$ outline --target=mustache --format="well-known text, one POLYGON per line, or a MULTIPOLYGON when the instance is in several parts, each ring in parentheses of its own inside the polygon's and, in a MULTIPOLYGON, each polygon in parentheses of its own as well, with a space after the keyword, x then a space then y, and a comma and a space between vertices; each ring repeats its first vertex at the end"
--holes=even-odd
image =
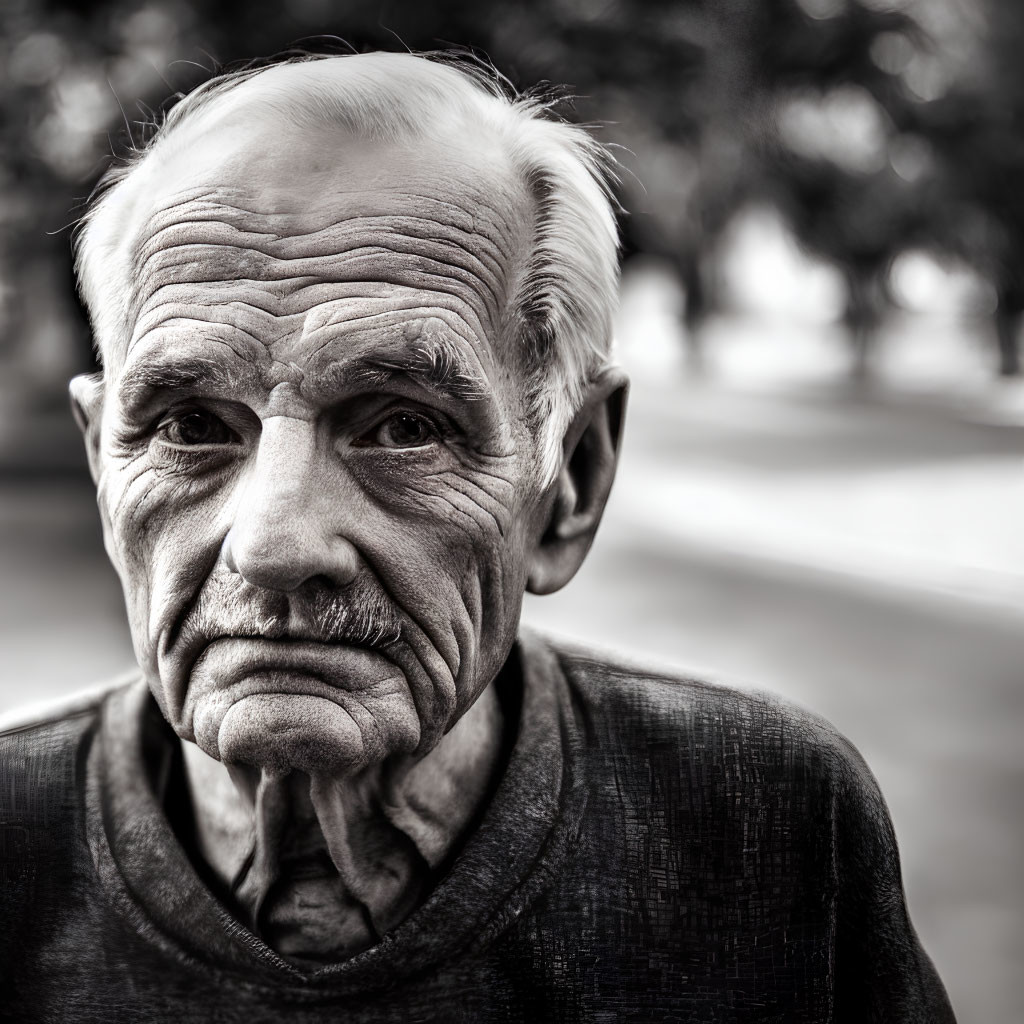
POLYGON ((210 576, 182 621, 179 637, 187 645, 208 643, 225 636, 347 644, 372 648, 384 648, 399 641, 402 634, 401 620, 394 606, 368 576, 360 575, 343 588, 332 587, 327 581, 310 580, 292 592, 271 591, 252 585, 233 573, 224 572, 210 576))

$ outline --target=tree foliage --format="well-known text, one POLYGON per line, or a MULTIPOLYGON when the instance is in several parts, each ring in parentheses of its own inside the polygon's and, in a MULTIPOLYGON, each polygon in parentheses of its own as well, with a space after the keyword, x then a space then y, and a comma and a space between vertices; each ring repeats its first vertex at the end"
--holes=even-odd
MULTIPOLYGON (((469 0, 398 0, 380 5, 336 4, 320 0, 100 0, 88 6, 66 0, 7 0, 0 14, 0 364, 44 365, 84 361, 88 349, 80 318, 60 297, 70 293, 67 229, 111 150, 143 140, 168 98, 204 79, 215 67, 296 47, 319 51, 467 46, 493 60, 519 88, 543 81, 573 83, 578 119, 603 122, 597 130, 622 153, 626 251, 652 251, 670 260, 688 287, 690 321, 695 327, 715 301, 711 264, 731 218, 750 203, 775 206, 807 249, 841 268, 848 285, 847 319, 854 337, 865 345, 884 310, 888 269, 896 253, 916 244, 955 253, 990 275, 1013 327, 1024 311, 1024 289, 1018 269, 1024 243, 1024 194, 1016 183, 1024 155, 1023 17, 1012 0, 993 0, 983 46, 987 71, 939 86, 927 77, 943 56, 909 0, 633 0, 527 0, 515 5, 485 5, 469 0)), ((948 8, 959 0, 930 0, 948 8)))

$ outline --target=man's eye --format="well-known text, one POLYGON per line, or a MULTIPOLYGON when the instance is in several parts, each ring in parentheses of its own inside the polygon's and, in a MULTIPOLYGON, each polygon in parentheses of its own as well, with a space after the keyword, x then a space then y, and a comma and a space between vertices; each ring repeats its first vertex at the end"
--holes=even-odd
POLYGON ((440 433, 435 424, 425 417, 408 411, 401 411, 389 416, 372 430, 357 441, 358 445, 375 445, 395 449, 423 447, 439 439, 440 433))
POLYGON ((189 410, 166 418, 159 424, 158 431, 160 438, 169 444, 183 446, 220 445, 238 442, 238 437, 220 418, 209 412, 202 410, 189 410))

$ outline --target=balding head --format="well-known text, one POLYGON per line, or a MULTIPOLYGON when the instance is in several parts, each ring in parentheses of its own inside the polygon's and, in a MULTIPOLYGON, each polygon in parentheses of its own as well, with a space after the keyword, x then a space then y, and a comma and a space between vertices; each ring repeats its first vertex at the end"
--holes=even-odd
POLYGON ((144 237, 165 205, 210 187, 251 193, 256 184, 266 204, 280 215, 308 213, 310 195, 325 199, 344 192, 358 172, 374 168, 389 184, 412 184, 432 169, 421 167, 425 142, 439 143, 449 154, 439 176, 462 195, 466 232, 484 235, 508 227, 490 222, 496 205, 515 227, 509 240, 514 247, 499 270, 501 309, 496 312, 504 343, 527 371, 523 379, 529 417, 546 438, 544 461, 550 473, 556 468, 558 439, 583 398, 587 383, 610 360, 612 311, 617 281, 616 233, 609 199, 607 154, 584 131, 549 117, 541 101, 511 96, 498 79, 473 65, 400 54, 375 53, 289 62, 217 78, 178 102, 147 147, 130 162, 112 169, 103 179, 78 237, 78 266, 81 290, 92 319, 97 347, 104 362, 116 361, 138 329, 135 284, 145 252, 144 237))

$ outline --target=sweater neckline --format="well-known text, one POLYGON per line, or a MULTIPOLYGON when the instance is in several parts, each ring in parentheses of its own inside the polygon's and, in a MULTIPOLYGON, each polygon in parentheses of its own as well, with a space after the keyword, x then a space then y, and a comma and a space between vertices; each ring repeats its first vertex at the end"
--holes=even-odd
POLYGON ((144 680, 114 691, 104 703, 97 741, 90 752, 86 777, 88 841, 100 881, 115 906, 141 937, 177 960, 244 976, 248 982, 280 988, 282 984, 308 991, 356 991, 384 987, 489 945, 521 914, 554 877, 577 836, 586 799, 574 763, 578 744, 568 686, 554 652, 540 636, 523 630, 514 651, 521 671, 521 707, 517 731, 504 771, 472 834, 425 902, 377 944, 340 963, 304 969, 287 962, 235 918, 204 883, 174 831, 155 790, 150 768, 153 758, 177 739, 160 716, 144 680))

